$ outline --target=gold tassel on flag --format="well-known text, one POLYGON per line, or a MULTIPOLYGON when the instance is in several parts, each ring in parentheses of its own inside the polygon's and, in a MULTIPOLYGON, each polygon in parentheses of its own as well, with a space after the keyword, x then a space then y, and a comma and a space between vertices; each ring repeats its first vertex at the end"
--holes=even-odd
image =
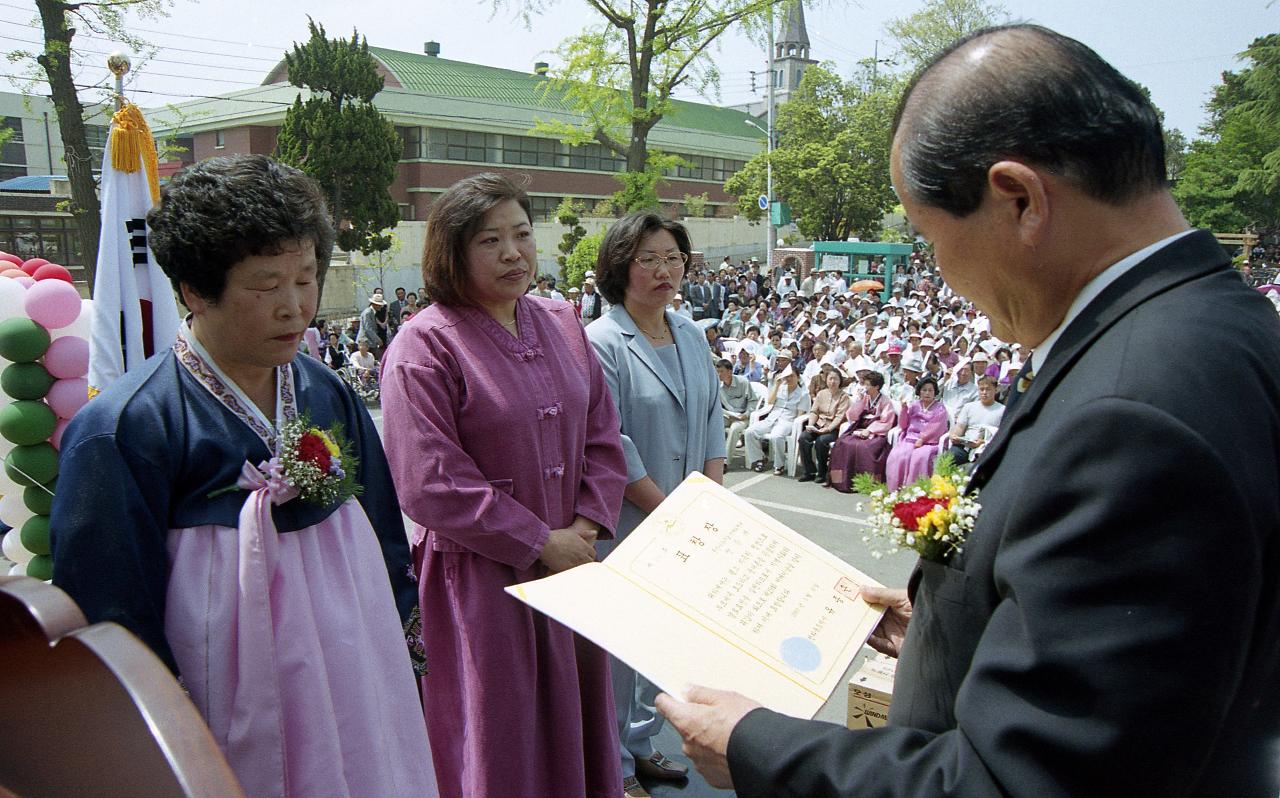
POLYGON ((141 165, 145 167, 147 180, 153 205, 160 201, 158 173, 158 155, 153 137, 137 105, 127 102, 112 116, 112 130, 110 138, 110 155, 113 168, 123 173, 136 173, 141 165))

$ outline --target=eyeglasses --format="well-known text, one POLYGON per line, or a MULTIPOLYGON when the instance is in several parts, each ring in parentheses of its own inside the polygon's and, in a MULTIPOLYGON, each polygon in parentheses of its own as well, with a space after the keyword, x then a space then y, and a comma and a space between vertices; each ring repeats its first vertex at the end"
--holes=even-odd
POLYGON ((687 263, 688 257, 684 252, 675 252, 664 257, 655 253, 648 253, 637 256, 634 260, 642 269, 648 270, 652 270, 665 263, 665 265, 672 269, 682 268, 687 263))

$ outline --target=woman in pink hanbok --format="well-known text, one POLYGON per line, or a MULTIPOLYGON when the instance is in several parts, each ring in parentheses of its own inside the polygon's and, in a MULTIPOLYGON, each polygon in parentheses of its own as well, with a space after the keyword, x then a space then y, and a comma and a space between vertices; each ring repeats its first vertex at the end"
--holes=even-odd
MULTIPOLYGON (((62 439, 61 470, 50 523, 55 582, 79 603, 89 621, 116 621, 135 633, 178 675, 250 798, 418 798, 437 794, 407 639, 416 616, 404 527, 377 431, 361 402, 330 368, 297 350, 317 304, 316 267, 331 255, 333 231, 320 187, 303 173, 260 156, 206 159, 173 177, 148 219, 150 248, 191 312, 172 347, 112 383, 74 418, 62 439), (355 497, 349 485, 321 494, 281 473, 281 460, 296 448, 283 443, 303 419, 349 447, 311 449, 308 463, 325 463, 325 479, 352 476, 363 491, 355 497)), ((103 794, 110 793, 111 774, 103 773, 103 794)))
POLYGON ((915 387, 917 401, 911 403, 900 415, 899 423, 900 433, 889 454, 886 466, 886 484, 890 490, 894 490, 932 472, 933 463, 938 453, 938 444, 949 428, 948 416, 944 405, 938 398, 938 383, 932 378, 927 377, 918 381, 915 387))
POLYGON ((425 712, 442 797, 487 798, 512 795, 564 798, 617 797, 621 781, 617 733, 606 652, 504 592, 504 588, 593 561, 595 540, 615 534, 627 476, 616 411, 602 369, 570 303, 526 294, 537 265, 530 200, 525 192, 500 175, 480 174, 457 183, 432 204, 423 262, 424 279, 434 303, 402 326, 383 361, 382 392, 388 458, 404 512, 411 518, 428 672, 422 681, 425 712))

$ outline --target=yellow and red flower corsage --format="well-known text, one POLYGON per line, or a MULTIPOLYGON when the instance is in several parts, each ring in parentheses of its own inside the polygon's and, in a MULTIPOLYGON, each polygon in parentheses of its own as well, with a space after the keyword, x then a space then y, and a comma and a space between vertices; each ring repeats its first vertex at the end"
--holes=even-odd
POLYGON ((977 491, 965 493, 968 477, 945 453, 938 458, 934 474, 890 493, 884 485, 865 473, 854 479, 854 490, 869 497, 869 523, 872 531, 862 539, 873 547, 872 555, 876 557, 894 553, 904 548, 914 551, 925 560, 944 563, 962 551, 968 533, 972 531, 981 505, 976 501, 977 491), (878 539, 890 543, 886 551, 878 550, 875 545, 878 539))
MULTIPOLYGON (((278 433, 278 454, 258 468, 269 481, 277 481, 293 489, 301 500, 321 506, 339 504, 361 492, 362 486, 356 482, 355 475, 358 469, 358 460, 354 457, 352 444, 344 437, 341 424, 335 424, 327 430, 311 425, 308 414, 284 423, 278 433)), ((244 487, 238 484, 208 494, 210 498, 244 487)))

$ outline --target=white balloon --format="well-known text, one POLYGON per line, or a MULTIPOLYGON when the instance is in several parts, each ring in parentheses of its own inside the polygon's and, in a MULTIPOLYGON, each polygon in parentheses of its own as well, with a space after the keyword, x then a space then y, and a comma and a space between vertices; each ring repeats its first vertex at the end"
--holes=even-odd
POLYGON ((0 321, 15 317, 26 318, 25 303, 25 288, 13 278, 4 278, 0 285, 0 321))
POLYGON ((2 544, 3 553, 6 558, 15 563, 25 566, 35 555, 24 547, 21 542, 19 530, 15 529, 7 533, 4 537, 2 544))
POLYGON ((51 340, 73 335, 88 340, 91 334, 92 316, 92 300, 81 299, 82 307, 80 315, 72 324, 51 332, 51 340))
POLYGON ((0 523, 15 529, 19 528, 35 514, 26 507, 23 501, 23 495, 21 491, 9 492, 0 497, 0 523))
POLYGON ((26 576, 26 564, 15 564, 9 571, 9 576, 26 576))
MULTIPOLYGON (((17 494, 21 494, 24 488, 16 483, 8 474, 6 469, 3 466, 3 455, 0 455, 0 495, 17 494)), ((12 450, 12 444, 8 447, 12 450)), ((4 441, 1 436, 0 441, 4 441)))

